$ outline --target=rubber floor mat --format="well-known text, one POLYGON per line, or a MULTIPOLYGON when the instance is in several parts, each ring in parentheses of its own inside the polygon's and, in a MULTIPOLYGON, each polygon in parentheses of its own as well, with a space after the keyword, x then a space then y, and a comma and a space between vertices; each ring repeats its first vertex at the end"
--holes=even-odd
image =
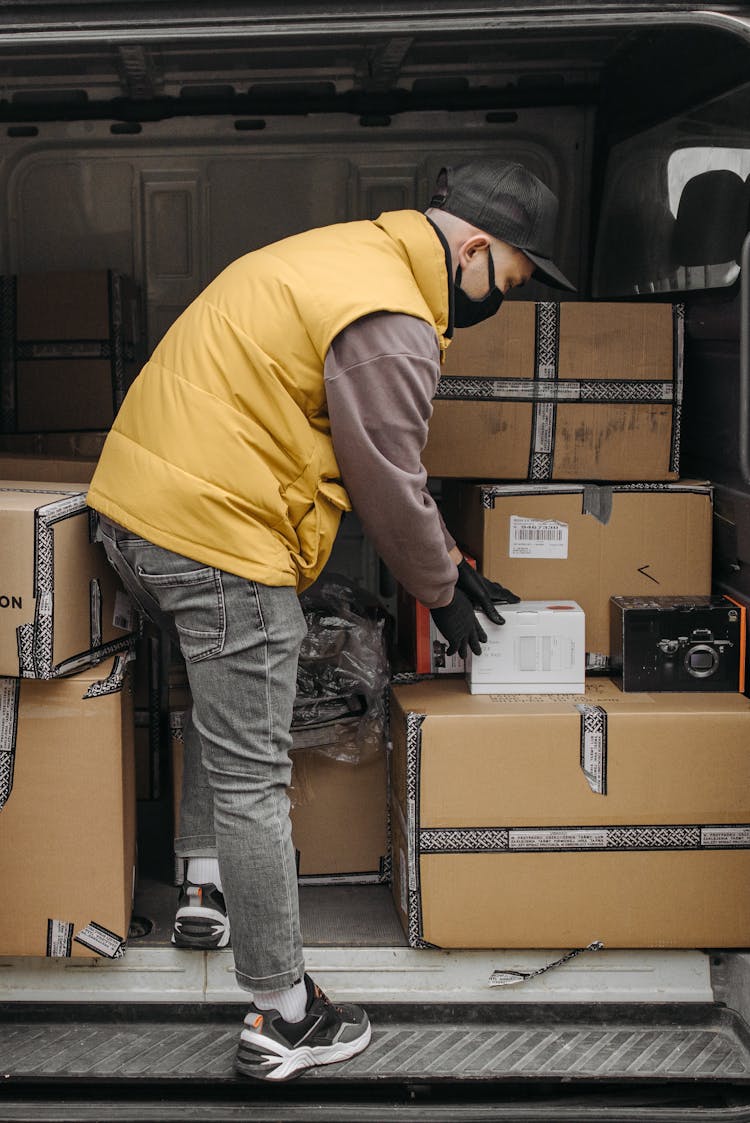
MULTIPOLYGON (((373 1025, 373 1042, 363 1054, 344 1064, 310 1070, 302 1079, 352 1082, 527 1081, 684 1081, 750 1083, 750 1041, 744 1021, 723 1007, 701 1005, 584 1006, 553 1004, 505 1007, 499 1004, 491 1006, 368 1007, 373 1025)), ((230 1082, 242 1080, 231 1069, 241 1025, 242 1010, 236 1006, 162 1006, 46 1005, 13 1003, 0 1008, 0 1054, 5 1087, 17 1082, 62 1081, 163 1081, 230 1082)))

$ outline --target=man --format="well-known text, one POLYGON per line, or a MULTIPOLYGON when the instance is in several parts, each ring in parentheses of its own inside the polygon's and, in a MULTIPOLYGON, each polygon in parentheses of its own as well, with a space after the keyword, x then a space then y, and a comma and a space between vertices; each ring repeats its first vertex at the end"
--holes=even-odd
POLYGON ((248 254, 231 264, 204 290, 168 331, 131 388, 107 440, 87 500, 98 512, 107 555, 141 608, 176 637, 186 661, 194 705, 185 740, 185 772, 177 853, 189 860, 172 936, 178 947, 226 947, 231 930, 237 982, 253 996, 235 1063, 240 1073, 280 1081, 316 1064, 345 1060, 365 1048, 371 1036, 367 1014, 357 1006, 333 1006, 305 973, 288 802, 290 730, 298 654, 306 627, 296 594, 315 580, 329 555, 342 512, 353 505, 369 537, 395 577, 430 609, 451 650, 479 652, 486 636, 473 612, 475 604, 502 624, 492 600, 518 599, 468 568, 439 516, 420 461, 442 357, 455 327, 469 326, 496 312, 506 292, 537 274, 548 283, 572 288, 551 260, 558 200, 518 163, 500 162, 444 169, 428 212, 390 211, 376 219, 311 230, 248 254))

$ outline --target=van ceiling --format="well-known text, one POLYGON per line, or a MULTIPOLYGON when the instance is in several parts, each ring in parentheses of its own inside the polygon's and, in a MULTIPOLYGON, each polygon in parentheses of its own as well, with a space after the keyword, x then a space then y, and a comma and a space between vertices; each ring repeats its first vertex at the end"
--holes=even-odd
POLYGON ((71 3, 6 0, 0 9, 0 63, 3 75, 0 120, 7 123, 96 118, 137 121, 206 113, 261 115, 331 111, 387 115, 413 109, 506 109, 532 105, 600 103, 617 132, 624 133, 725 91, 745 77, 748 66, 747 4, 625 3, 500 3, 433 0, 428 3, 260 3, 252 0, 211 6, 193 1, 150 0, 149 4, 98 0, 71 3))

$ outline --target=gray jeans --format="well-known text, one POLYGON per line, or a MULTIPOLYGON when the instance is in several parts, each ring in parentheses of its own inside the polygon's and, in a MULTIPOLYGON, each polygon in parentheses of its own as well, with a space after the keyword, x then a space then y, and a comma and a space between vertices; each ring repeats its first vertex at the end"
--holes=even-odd
POLYGON ((236 975, 240 987, 257 992, 286 988, 303 977, 304 965, 300 931, 296 868, 289 813, 291 725, 299 650, 306 631, 305 619, 294 588, 264 586, 186 558, 150 543, 102 517, 99 531, 107 555, 125 587, 146 615, 177 640, 185 660, 194 705, 185 732, 185 754, 179 837, 174 843, 178 857, 218 857, 230 924, 236 975))

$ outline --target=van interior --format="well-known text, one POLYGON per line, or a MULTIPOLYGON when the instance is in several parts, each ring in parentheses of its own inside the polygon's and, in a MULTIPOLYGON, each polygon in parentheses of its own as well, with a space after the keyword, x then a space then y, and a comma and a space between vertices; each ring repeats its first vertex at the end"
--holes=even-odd
MULTIPOLYGON (((680 302, 685 308, 681 475, 714 484, 713 590, 750 604, 750 5, 742 3, 455 3, 294 3, 97 0, 53 5, 12 0, 0 9, 0 180, 0 274, 74 269, 113 270, 136 280, 143 298, 146 353, 205 285, 235 257, 306 228, 428 205, 439 168, 486 155, 519 159, 561 199, 556 263, 578 288, 562 300, 680 302)), ((316 1072, 274 1101, 233 1077, 228 1063, 244 999, 233 978, 231 952, 181 953, 170 942, 176 897, 168 729, 156 759, 153 792, 138 803, 138 879, 127 953, 118 961, 0 959, 0 1072, 38 1050, 38 1065, 0 1091, 0 1117, 7 1119, 350 1119, 600 1119, 750 1119, 750 957, 745 949, 604 949, 511 987, 487 988, 493 969, 532 973, 572 949, 440 951, 409 948, 385 878, 300 885, 308 968, 334 996, 367 1004, 388 1045, 335 1072, 316 1072), (467 1079, 461 1046, 463 1032, 474 1033, 483 1060, 467 1079), (142 1050, 128 1043, 137 1029, 142 1050)), ((396 587, 352 515, 346 515, 326 573, 343 574, 397 614, 396 587)), ((507 300, 556 300, 560 295, 534 280, 507 300)), ((159 675, 168 674, 169 649, 161 646, 159 675)), ((0 452, 19 447, 6 432, 0 452)))

